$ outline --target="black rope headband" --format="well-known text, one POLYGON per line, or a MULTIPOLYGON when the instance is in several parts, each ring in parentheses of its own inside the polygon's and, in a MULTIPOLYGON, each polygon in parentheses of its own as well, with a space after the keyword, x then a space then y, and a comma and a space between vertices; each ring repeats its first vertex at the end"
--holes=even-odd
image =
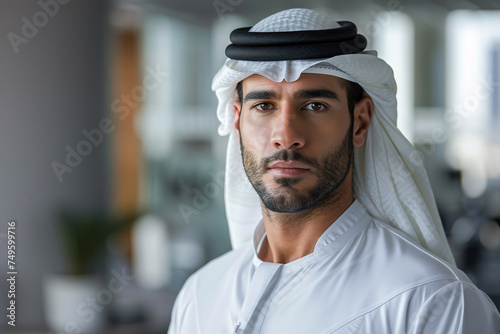
POLYGON ((293 60, 304 59, 330 58, 338 55, 358 53, 362 51, 366 48, 367 40, 363 35, 357 34, 357 28, 352 22, 344 21, 339 21, 340 27, 331 29, 282 32, 249 32, 250 27, 236 29, 231 33, 230 38, 232 44, 227 47, 225 52, 227 57, 235 60, 266 61, 293 60))

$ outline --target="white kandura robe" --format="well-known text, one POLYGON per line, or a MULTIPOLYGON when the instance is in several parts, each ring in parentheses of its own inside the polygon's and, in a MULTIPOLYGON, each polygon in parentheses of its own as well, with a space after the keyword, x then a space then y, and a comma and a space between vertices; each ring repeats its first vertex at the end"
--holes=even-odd
POLYGON ((377 334, 398 333, 462 333, 479 334, 500 333, 500 315, 491 300, 470 281, 463 272, 426 251, 393 228, 370 217, 357 200, 325 232, 318 241, 313 253, 287 264, 262 262, 255 253, 266 234, 262 223, 257 227, 254 240, 212 261, 189 278, 176 300, 168 334, 281 333, 285 334, 370 333, 377 334))

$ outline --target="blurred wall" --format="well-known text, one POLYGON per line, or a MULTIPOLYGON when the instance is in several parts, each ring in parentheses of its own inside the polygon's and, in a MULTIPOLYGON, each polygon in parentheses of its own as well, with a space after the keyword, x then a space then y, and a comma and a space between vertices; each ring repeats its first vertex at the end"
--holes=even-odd
MULTIPOLYGON (((83 211, 105 210, 108 206, 108 182, 107 172, 108 160, 107 147, 111 134, 104 134, 101 142, 97 141, 91 148, 80 143, 86 139, 82 131, 98 128, 110 108, 106 96, 106 84, 104 70, 106 63, 106 53, 107 1, 84 1, 56 0, 25 1, 3 0, 0 4, 0 162, 0 271, 4 277, 7 270, 6 237, 8 220, 17 221, 16 238, 17 288, 16 295, 17 315, 16 328, 43 328, 41 281, 46 273, 63 271, 65 261, 62 245, 57 227, 56 213, 63 206, 83 211), (88 154, 80 159, 73 158, 71 172, 67 168, 58 179, 52 165, 56 161, 69 167, 65 161, 68 153, 67 147, 88 154)), ((6 326, 5 306, 7 301, 7 283, 3 278, 0 283, 0 305, 2 309, 0 328, 6 326)))

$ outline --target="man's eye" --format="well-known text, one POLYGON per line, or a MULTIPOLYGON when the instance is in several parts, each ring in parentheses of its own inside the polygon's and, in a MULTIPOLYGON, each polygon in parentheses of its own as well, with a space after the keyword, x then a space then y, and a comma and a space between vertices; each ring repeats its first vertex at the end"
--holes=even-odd
POLYGON ((260 111, 267 111, 271 109, 273 107, 271 103, 259 103, 254 106, 254 108, 260 111))
POLYGON ((326 107, 324 104, 315 102, 311 102, 304 106, 304 109, 314 111, 322 111, 326 109, 326 107))

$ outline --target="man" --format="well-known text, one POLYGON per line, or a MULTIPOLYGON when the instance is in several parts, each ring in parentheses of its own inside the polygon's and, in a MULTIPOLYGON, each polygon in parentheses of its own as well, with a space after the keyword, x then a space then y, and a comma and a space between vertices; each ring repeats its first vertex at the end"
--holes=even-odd
POLYGON ((349 22, 336 22, 323 14, 303 9, 292 9, 275 14, 259 22, 251 29, 237 29, 231 36, 232 44, 225 50, 229 58, 214 79, 213 87, 219 99, 218 115, 222 123, 220 134, 230 134, 226 170, 226 208, 234 250, 210 263, 189 278, 175 302, 170 333, 500 333, 500 315, 490 300, 455 266, 445 238, 424 168, 415 151, 396 127, 396 89, 391 68, 373 53, 365 51, 366 41, 349 22))

